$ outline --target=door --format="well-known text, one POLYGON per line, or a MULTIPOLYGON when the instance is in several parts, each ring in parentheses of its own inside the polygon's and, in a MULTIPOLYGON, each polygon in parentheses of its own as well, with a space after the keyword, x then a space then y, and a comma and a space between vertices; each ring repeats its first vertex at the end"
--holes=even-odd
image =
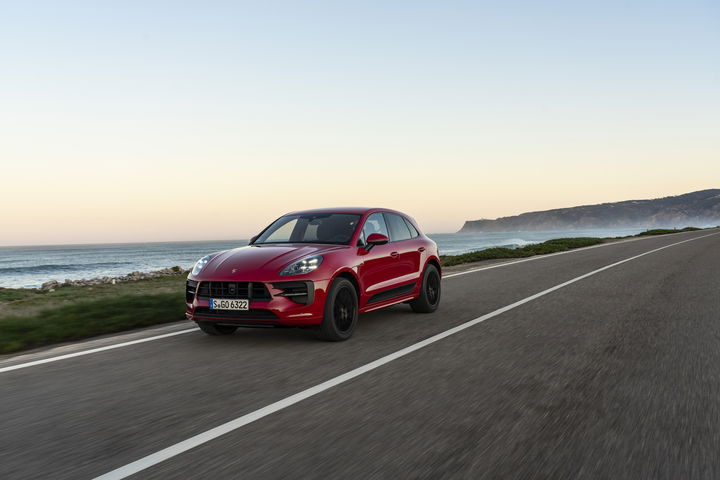
POLYGON ((390 235, 390 242, 388 245, 392 246, 392 253, 396 253, 398 261, 397 270, 398 283, 403 284, 417 280, 420 274, 421 252, 418 243, 413 237, 417 237, 416 231, 414 235, 411 231, 406 220, 400 215, 387 212, 383 212, 390 235))
MULTIPOLYGON (((363 248, 357 248, 361 263, 358 268, 358 272, 364 293, 369 297, 389 288, 397 286, 400 273, 399 268, 399 254, 392 255, 396 252, 391 242, 384 245, 376 245, 369 252, 363 248)), ((371 233, 378 233, 390 237, 383 213, 377 212, 372 214, 366 219, 361 235, 362 244, 371 233)))

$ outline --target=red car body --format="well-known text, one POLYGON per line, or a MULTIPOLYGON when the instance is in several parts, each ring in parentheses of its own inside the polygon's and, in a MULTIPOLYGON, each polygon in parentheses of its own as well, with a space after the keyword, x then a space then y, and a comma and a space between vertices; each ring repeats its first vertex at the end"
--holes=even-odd
POLYGON ((198 273, 193 272, 188 277, 186 296, 187 318, 197 322, 237 326, 316 326, 322 324, 329 287, 337 278, 344 278, 352 282, 357 292, 357 312, 362 313, 415 299, 420 295, 423 273, 428 265, 435 266, 439 278, 440 266, 437 244, 423 234, 415 221, 401 212, 379 208, 335 208, 294 212, 282 217, 300 215, 350 214, 347 218, 357 215, 357 221, 349 241, 343 244, 300 243, 284 242, 265 244, 250 243, 246 246, 213 254, 198 273), (385 240, 385 244, 367 245, 366 235, 373 228, 377 228, 379 218, 398 226, 399 238, 376 236, 385 240), (279 272, 301 259, 322 255, 321 264, 312 272, 288 276, 279 272), (248 298, 250 309, 243 311, 210 309, 210 298, 248 298), (397 216, 406 221, 411 238, 406 237, 397 216))

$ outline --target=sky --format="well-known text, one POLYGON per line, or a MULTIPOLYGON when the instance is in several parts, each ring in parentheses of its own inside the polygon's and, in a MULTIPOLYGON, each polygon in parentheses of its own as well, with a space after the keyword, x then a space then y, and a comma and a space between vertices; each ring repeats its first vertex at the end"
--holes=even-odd
POLYGON ((456 232, 465 221, 575 205, 666 196, 720 186, 720 3, 713 1, 554 2, 294 1, 233 2, 109 1, 0 2, 0 245, 224 239, 248 238, 285 212, 307 208, 356 205, 393 207, 414 216, 427 233, 456 232))

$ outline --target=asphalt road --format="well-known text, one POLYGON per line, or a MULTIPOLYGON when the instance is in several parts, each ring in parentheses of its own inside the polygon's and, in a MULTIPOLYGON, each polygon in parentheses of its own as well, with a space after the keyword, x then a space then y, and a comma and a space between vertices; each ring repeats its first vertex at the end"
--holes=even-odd
POLYGON ((712 230, 628 241, 535 259, 444 278, 442 306, 434 315, 413 314, 406 304, 363 315, 352 341, 324 344, 303 330, 244 330, 225 338, 208 337, 196 331, 10 371, 1 368, 27 361, 187 328, 191 324, 180 324, 0 361, 0 479, 77 479, 97 477, 147 457, 183 441, 472 320, 493 313, 487 319, 231 431, 157 463, 150 462, 131 478, 362 478, 668 478, 720 479, 720 230, 712 230), (652 252, 599 271, 603 268, 647 252, 652 252))

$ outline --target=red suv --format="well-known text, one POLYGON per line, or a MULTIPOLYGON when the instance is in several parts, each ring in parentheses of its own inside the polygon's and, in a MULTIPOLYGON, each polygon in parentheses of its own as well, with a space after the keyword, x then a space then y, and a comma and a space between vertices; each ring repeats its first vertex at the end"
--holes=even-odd
POLYGON ((315 327, 320 338, 332 341, 347 340, 354 331, 359 314, 402 302, 409 303, 415 312, 434 312, 439 305, 441 290, 441 271, 437 245, 422 233, 413 219, 398 211, 376 208, 336 208, 294 212, 279 218, 243 247, 208 255, 199 260, 188 277, 186 291, 187 318, 195 321, 204 332, 213 335, 232 334, 239 326, 282 326, 315 327))

